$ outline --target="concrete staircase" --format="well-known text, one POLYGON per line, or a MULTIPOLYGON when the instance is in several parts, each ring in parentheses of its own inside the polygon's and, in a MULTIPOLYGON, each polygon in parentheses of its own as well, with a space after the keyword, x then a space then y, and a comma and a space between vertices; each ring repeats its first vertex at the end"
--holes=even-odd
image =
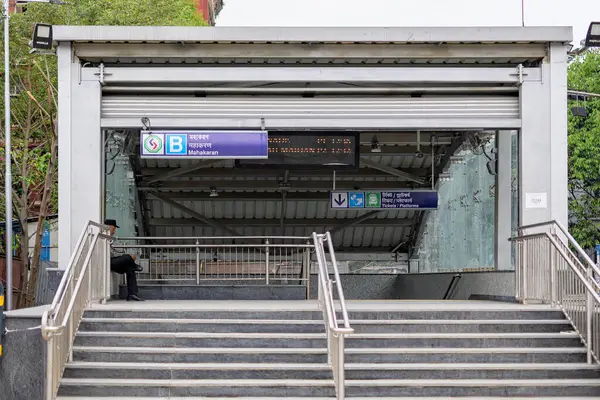
MULTIPOLYGON (((130 397, 156 400, 217 398, 268 399, 283 398, 322 399, 335 397, 331 371, 327 364, 326 341, 321 313, 313 301, 255 302, 148 302, 141 303, 115 303, 96 307, 86 313, 76 340, 72 362, 68 364, 59 392, 59 399, 122 399, 130 397)), ((355 334, 346 340, 346 398, 410 399, 415 398, 451 399, 600 398, 600 371, 598 365, 586 365, 586 355, 579 339, 561 312, 545 307, 483 302, 349 302, 348 306, 355 334)))

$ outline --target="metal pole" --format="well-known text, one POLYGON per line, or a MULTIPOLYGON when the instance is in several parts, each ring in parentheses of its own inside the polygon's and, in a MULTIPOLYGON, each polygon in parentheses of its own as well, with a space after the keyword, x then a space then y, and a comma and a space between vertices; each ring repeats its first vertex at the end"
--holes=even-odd
POLYGON ((200 245, 199 240, 196 240, 196 246, 197 244, 196 251, 196 285, 199 285, 200 283, 200 248, 198 247, 199 243, 200 245))
POLYGON ((269 249, 268 244, 269 246, 269 241, 267 238, 265 241, 266 246, 267 244, 266 250, 265 269, 265 275, 266 285, 269 285, 269 249))
MULTIPOLYGON (((593 332, 594 301, 594 299, 591 290, 587 290, 586 302, 586 331, 587 335, 586 339, 587 357, 587 363, 592 365, 593 361, 593 343, 595 332, 593 332)), ((588 265, 587 271, 587 275, 588 281, 592 284, 592 288, 594 287, 592 282, 594 278, 593 275, 592 267, 588 265)))
POLYGON ((7 283, 6 299, 7 301, 6 308, 9 312, 13 307, 13 276, 12 269, 13 263, 12 244, 13 240, 12 229, 12 187, 11 158, 11 122, 10 99, 10 68, 9 45, 10 40, 9 19, 9 0, 4 0, 4 10, 5 14, 4 29, 4 34, 5 82, 4 86, 5 106, 5 149, 5 213, 6 247, 6 275, 7 283))

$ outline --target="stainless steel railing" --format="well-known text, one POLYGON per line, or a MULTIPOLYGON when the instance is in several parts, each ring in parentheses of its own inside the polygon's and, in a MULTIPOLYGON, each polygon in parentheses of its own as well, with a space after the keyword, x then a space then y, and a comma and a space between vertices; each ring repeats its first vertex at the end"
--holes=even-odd
POLYGON ((59 385, 66 363, 72 359, 72 347, 76 333, 86 307, 93 301, 106 301, 110 296, 109 240, 108 227, 90 221, 86 225, 81 234, 50 307, 42 316, 41 327, 42 335, 46 342, 47 353, 46 357, 45 400, 55 400, 59 385))
POLYGON ((136 238, 116 238, 111 246, 113 250, 120 253, 134 255, 137 263, 143 267, 143 271, 138 275, 138 281, 171 284, 199 284, 210 281, 241 281, 280 285, 285 284, 300 284, 309 285, 310 267, 310 256, 314 246, 310 237, 136 237, 136 238))
POLYGON ((562 309, 577 331, 586 347, 588 363, 600 362, 600 270, 564 227, 555 221, 519 227, 519 236, 512 239, 516 245, 516 261, 517 299, 523 302, 540 302, 549 303, 562 309), (545 228, 540 232, 526 234, 524 231, 545 228))
POLYGON ((313 233, 313 240, 314 244, 318 270, 318 301, 323 313, 327 337, 328 361, 332 368, 333 376, 337 399, 341 400, 345 399, 345 363, 344 359, 345 349, 345 336, 354 332, 350 325, 348 314, 332 242, 331 234, 328 231, 326 234, 320 235, 313 233), (342 326, 339 326, 334 294, 333 286, 335 286, 339 304, 342 326), (334 280, 332 280, 328 270, 327 260, 325 250, 325 244, 327 244, 334 280))

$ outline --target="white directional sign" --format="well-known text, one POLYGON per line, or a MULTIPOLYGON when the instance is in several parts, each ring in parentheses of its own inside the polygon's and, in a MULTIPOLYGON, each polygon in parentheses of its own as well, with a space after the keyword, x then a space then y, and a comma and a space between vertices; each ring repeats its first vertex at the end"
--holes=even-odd
POLYGON ((425 210, 438 209, 438 192, 430 190, 376 190, 374 191, 334 191, 330 193, 330 209, 337 209, 402 209, 425 210))
POLYGON ((331 197, 330 201, 331 205, 331 208, 348 208, 348 192, 331 192, 331 197))

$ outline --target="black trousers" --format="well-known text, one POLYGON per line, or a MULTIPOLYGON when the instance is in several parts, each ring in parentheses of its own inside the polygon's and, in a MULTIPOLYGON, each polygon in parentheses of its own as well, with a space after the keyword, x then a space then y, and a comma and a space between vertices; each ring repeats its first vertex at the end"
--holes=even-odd
POLYGON ((128 295, 138 295, 138 289, 136 271, 137 266, 133 258, 129 255, 124 255, 120 256, 111 258, 111 271, 120 274, 125 274, 127 283, 128 295))

